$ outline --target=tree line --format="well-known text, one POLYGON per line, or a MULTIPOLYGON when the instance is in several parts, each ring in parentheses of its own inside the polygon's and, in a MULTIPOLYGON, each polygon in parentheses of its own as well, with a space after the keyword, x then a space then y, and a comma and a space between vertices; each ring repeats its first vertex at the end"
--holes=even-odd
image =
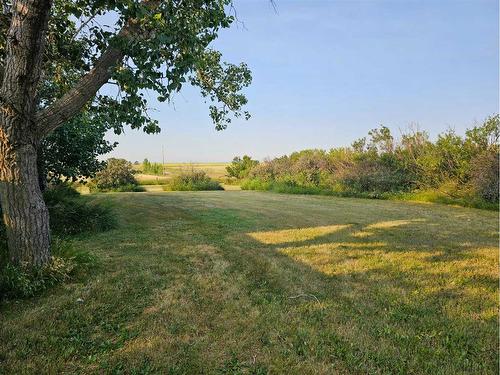
POLYGON ((357 140, 348 147, 333 148, 329 150, 311 149, 297 152, 260 163, 247 156, 235 158, 227 170, 229 176, 243 180, 242 185, 243 189, 272 190, 287 192, 334 194, 348 196, 361 196, 379 198, 394 196, 398 194, 421 192, 434 193, 444 201, 448 199, 474 206, 483 203, 497 204, 499 200, 498 184, 499 154, 499 115, 493 115, 480 124, 467 129, 463 137, 451 129, 438 135, 436 140, 432 141, 427 132, 417 129, 406 131, 397 140, 387 126, 382 126, 369 132, 367 136, 357 140))

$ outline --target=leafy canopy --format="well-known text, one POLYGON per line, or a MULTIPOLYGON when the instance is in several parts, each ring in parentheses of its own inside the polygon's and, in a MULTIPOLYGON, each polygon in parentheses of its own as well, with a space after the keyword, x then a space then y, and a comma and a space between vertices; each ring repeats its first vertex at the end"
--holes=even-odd
MULTIPOLYGON (((156 97, 159 102, 171 102, 179 91, 186 85, 196 86, 209 106, 208 110, 217 130, 225 129, 234 117, 249 118, 249 114, 241 108, 248 102, 241 91, 251 83, 251 74, 246 64, 242 63, 237 65, 224 62, 220 53, 210 46, 222 29, 230 27, 236 18, 231 14, 232 8, 231 0, 54 0, 47 32, 41 82, 38 89, 37 100, 39 109, 47 108, 74 87, 76 83, 99 63, 110 49, 120 49, 119 60, 110 65, 111 77, 69 123, 62 126, 66 129, 43 146, 42 158, 51 158, 49 149, 57 148, 57 160, 47 161, 44 166, 54 175, 67 174, 83 177, 94 170, 95 160, 87 163, 90 154, 99 155, 113 146, 102 142, 105 131, 112 130, 117 134, 121 133, 126 125, 150 133, 160 132, 159 122, 149 115, 151 103, 147 99, 156 97), (83 150, 81 162, 73 163, 66 160, 77 155, 63 149, 63 144, 69 142, 77 150, 83 150), (75 133, 76 127, 85 127, 84 134, 93 133, 93 141, 79 133, 75 133), (76 136, 74 143, 67 137, 73 132, 76 136)), ((12 1, 3 0, 4 11, 0 18, 0 67, 5 64, 7 29, 10 22, 12 1)))
POLYGON ((158 122, 148 115, 147 91, 155 91, 159 102, 168 101, 187 84, 199 87, 203 97, 211 102, 209 110, 217 129, 224 129, 231 121, 231 115, 248 117, 249 113, 241 110, 247 101, 241 90, 251 83, 251 74, 246 64, 235 65, 221 61, 221 53, 210 48, 210 43, 217 38, 219 30, 230 27, 235 18, 230 14, 231 0, 169 0, 165 1, 109 0, 55 0, 49 30, 46 61, 44 67, 46 79, 43 86, 45 95, 41 98, 41 104, 45 106, 73 86, 76 79, 90 70, 105 50, 111 46, 121 48, 125 58, 115 67, 109 86, 95 97, 89 110, 95 111, 119 133, 125 124, 151 132, 159 132, 158 122), (126 29, 127 33, 119 32, 126 29))
POLYGON ((38 152, 38 167, 39 175, 44 177, 49 182, 54 183, 61 182, 65 180, 74 181, 84 181, 86 178, 91 177, 105 166, 105 162, 98 159, 98 157, 111 151, 117 145, 117 141, 112 143, 104 139, 109 125, 92 116, 92 112, 87 111, 78 115, 56 130, 42 141, 41 145, 38 152))

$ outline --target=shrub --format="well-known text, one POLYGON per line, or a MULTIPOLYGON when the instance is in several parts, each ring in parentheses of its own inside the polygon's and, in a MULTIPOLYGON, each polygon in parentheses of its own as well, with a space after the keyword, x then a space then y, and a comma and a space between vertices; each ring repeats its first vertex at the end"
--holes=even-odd
POLYGON ((114 228, 116 223, 115 217, 111 211, 110 207, 90 202, 82 198, 78 199, 68 199, 60 201, 58 203, 48 206, 50 218, 50 226, 53 233, 59 235, 73 235, 86 232, 99 232, 108 230, 114 228))
POLYGON ((369 159, 360 159, 350 167, 337 175, 337 179, 346 191, 350 191, 354 193, 383 193, 406 190, 405 176, 395 167, 390 165, 390 163, 385 163, 380 159, 371 160, 369 159))
POLYGON ((230 165, 225 168, 228 174, 228 177, 232 177, 240 179, 247 177, 249 173, 252 168, 260 163, 256 160, 251 159, 251 157, 245 155, 241 158, 239 157, 235 157, 230 165))
POLYGON ((197 170, 192 170, 192 171, 181 174, 171 179, 167 184, 163 186, 163 190, 168 191, 191 191, 214 190, 223 190, 223 189, 219 182, 213 180, 207 175, 205 171, 197 170))
POLYGON ((272 184, 272 182, 270 182, 264 181, 258 178, 251 178, 253 179, 249 179, 242 181, 241 185, 241 189, 244 190, 271 190, 272 184))
POLYGON ((67 199, 71 199, 80 197, 80 193, 69 183, 60 183, 48 185, 46 189, 43 193, 43 197, 46 204, 50 206, 67 199))
POLYGON ((489 202, 498 203, 499 201, 499 153, 493 150, 488 150, 477 156, 471 163, 471 176, 472 174, 471 183, 473 191, 480 197, 489 202))
POLYGON ((89 184, 89 188, 91 192, 103 192, 116 191, 120 192, 129 191, 143 191, 143 189, 139 187, 134 175, 135 172, 131 163, 123 159, 110 158, 107 162, 106 168, 96 173, 96 175, 89 184))
POLYGON ((440 134, 435 142, 431 142, 426 132, 414 130, 402 135, 399 141, 395 140, 387 127, 382 126, 369 132, 367 136, 353 143, 350 147, 336 148, 329 151, 321 150, 305 150, 263 162, 251 168, 242 184, 242 189, 261 190, 308 194, 327 194, 376 198, 413 197, 430 199, 441 202, 474 207, 491 208, 499 201, 498 185, 500 117, 496 115, 488 118, 480 125, 467 130, 464 137, 450 130, 440 134))
POLYGON ((93 203, 81 196, 77 191, 67 184, 60 184, 56 185, 51 185, 44 193, 44 199, 48 207, 50 219, 50 227, 52 232, 57 235, 72 235, 87 232, 98 232, 107 230, 115 227, 116 221, 115 217, 110 207, 106 205, 93 203))

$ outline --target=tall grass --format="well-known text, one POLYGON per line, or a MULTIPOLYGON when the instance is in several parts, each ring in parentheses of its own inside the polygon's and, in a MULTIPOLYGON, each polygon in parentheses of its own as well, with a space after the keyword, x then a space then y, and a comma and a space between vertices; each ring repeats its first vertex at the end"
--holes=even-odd
POLYGON ((413 201, 421 202, 438 203, 466 207, 490 210, 499 210, 499 204, 497 203, 489 202, 482 198, 474 195, 452 196, 436 189, 425 190, 403 193, 395 193, 388 196, 388 199, 396 200, 413 201))
POLYGON ((464 192, 459 195, 445 192, 441 189, 430 189, 412 192, 359 192, 348 190, 334 189, 325 187, 321 188, 320 187, 296 185, 292 183, 263 181, 256 178, 241 181, 241 190, 247 190, 268 191, 278 193, 312 195, 325 195, 330 196, 375 199, 411 201, 436 203, 491 210, 499 210, 499 204, 490 202, 470 193, 464 192))
POLYGON ((277 181, 264 181, 257 178, 251 179, 243 180, 240 186, 242 190, 253 190, 270 191, 278 193, 313 195, 323 195, 343 197, 352 197, 367 198, 384 199, 388 197, 390 193, 368 192, 359 192, 343 189, 340 185, 333 187, 328 187, 306 186, 295 183, 292 181, 283 182, 277 181))

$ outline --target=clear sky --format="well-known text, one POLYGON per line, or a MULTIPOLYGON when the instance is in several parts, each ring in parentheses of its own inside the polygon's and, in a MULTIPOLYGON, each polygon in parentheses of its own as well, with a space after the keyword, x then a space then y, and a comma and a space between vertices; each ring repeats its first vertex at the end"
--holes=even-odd
POLYGON ((178 95, 172 104, 152 102, 154 117, 159 120, 162 130, 159 135, 147 135, 139 131, 128 129, 120 136, 110 135, 109 139, 119 141, 120 145, 109 156, 122 157, 132 161, 146 159, 161 161, 164 145, 166 162, 190 162, 229 161, 236 155, 248 154, 258 159, 277 156, 307 148, 326 148, 347 145, 381 123, 397 133, 411 124, 417 124, 433 136, 449 127, 459 132, 499 110, 499 12, 497 0, 346 0, 342 1, 276 0, 277 13, 267 0, 235 0, 238 19, 243 23, 222 32, 214 46, 223 52, 226 60, 235 63, 246 61, 253 73, 253 84, 246 90, 252 119, 236 121, 225 131, 217 132, 208 117, 208 108, 194 88, 189 88, 178 95))

